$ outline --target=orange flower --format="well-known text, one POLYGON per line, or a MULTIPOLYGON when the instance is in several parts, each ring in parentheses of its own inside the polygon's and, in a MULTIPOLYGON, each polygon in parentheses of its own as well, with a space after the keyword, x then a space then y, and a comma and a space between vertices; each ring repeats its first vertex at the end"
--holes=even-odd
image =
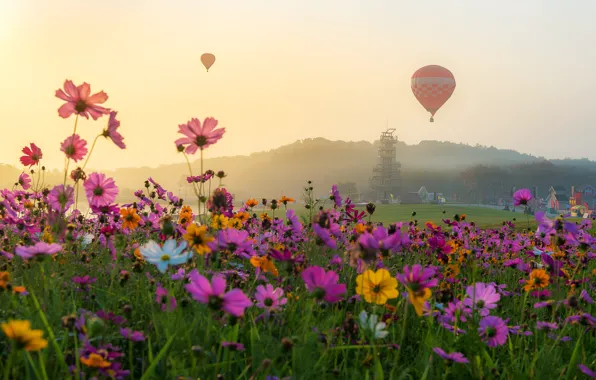
POLYGON ((135 208, 130 208, 126 209, 124 208, 119 211, 123 220, 122 228, 124 229, 128 229, 133 230, 137 228, 140 220, 141 220, 140 216, 137 213, 135 208))
POLYGON ((267 256, 260 257, 256 256, 252 256, 250 260, 251 263, 254 267, 259 268, 265 272, 267 272, 272 273, 276 278, 278 275, 278 271, 272 259, 267 256))
POLYGON ((271 217, 269 217, 267 213, 262 213, 260 216, 261 220, 264 220, 262 221, 266 220, 271 221, 271 217))
POLYGON ((26 320, 12 320, 1 324, 2 329, 7 338, 14 341, 19 348, 23 348, 27 351, 38 351, 46 347, 48 343, 43 337, 43 330, 32 330, 30 322, 26 320))
POLYGON ((9 283, 11 278, 11 276, 9 272, 3 271, 4 272, 0 272, 0 288, 5 289, 9 283))
POLYGON ((366 227, 361 223, 360 223, 355 226, 355 232, 358 234, 362 234, 366 231, 366 227))
POLYGON ((287 203, 292 203, 296 201, 293 198, 287 197, 284 195, 279 201, 279 202, 285 204, 283 205, 287 205, 287 203))
POLYGON ((105 360, 101 355, 95 353, 91 353, 87 358, 83 357, 80 358, 81 363, 88 367, 93 368, 106 368, 111 366, 110 362, 105 360))
POLYGON ((250 217, 250 215, 246 212, 238 212, 233 215, 233 218, 239 219, 242 223, 246 222, 250 217))
POLYGON ((26 288, 23 286, 14 286, 13 289, 13 293, 17 294, 21 294, 26 292, 26 288))
POLYGON ((245 203, 245 204, 248 208, 252 208, 258 205, 259 203, 256 199, 252 198, 249 198, 245 203))
POLYGON ((179 216, 178 222, 181 226, 186 227, 187 227, 190 222, 194 220, 194 216, 191 209, 187 206, 184 206, 179 216))
POLYGON ((524 287, 524 291, 528 292, 534 290, 547 287, 549 285, 550 277, 544 269, 536 269, 531 272, 529 279, 524 287))
POLYGON ((139 248, 136 248, 134 251, 134 255, 137 261, 142 262, 144 262, 144 258, 141 253, 139 248))

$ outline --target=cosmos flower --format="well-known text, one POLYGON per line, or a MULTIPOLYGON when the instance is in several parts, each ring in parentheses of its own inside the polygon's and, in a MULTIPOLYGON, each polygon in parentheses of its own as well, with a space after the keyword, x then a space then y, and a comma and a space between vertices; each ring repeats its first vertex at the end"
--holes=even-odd
POLYGON ((487 316, 480 321, 479 334, 484 342, 486 342, 489 347, 494 347, 502 345, 506 342, 508 335, 509 330, 505 322, 501 318, 494 316, 487 316))
POLYGON ((357 285, 356 289, 356 293, 364 296, 366 302, 383 305, 390 299, 398 298, 399 293, 397 289, 397 280, 391 276, 389 272, 385 269, 378 269, 377 271, 367 270, 356 278, 357 285))
POLYGON ((486 316, 490 314, 490 309, 493 309, 497 307, 497 303, 500 299, 500 294, 496 292, 496 290, 494 286, 481 283, 477 283, 472 286, 468 286, 466 289, 467 298, 465 298, 463 302, 466 307, 474 311, 478 311, 481 316, 486 316))
POLYGON ((186 241, 178 245, 175 239, 168 239, 161 248, 159 244, 152 240, 139 248, 141 253, 145 260, 155 265, 160 272, 164 273, 169 265, 179 265, 187 262, 192 256, 192 252, 185 252, 187 245, 186 241))
POLYGON ((112 110, 109 114, 109 119, 108 123, 107 128, 103 130, 102 135, 103 137, 111 139, 115 145, 124 150, 126 147, 125 143, 123 142, 124 138, 117 130, 120 126, 120 121, 116 119, 117 112, 112 110))
POLYGON ((31 167, 35 165, 38 165, 43 156, 41 149, 32 142, 29 147, 23 147, 22 151, 25 155, 19 158, 23 165, 31 167))
POLYGON ((31 182, 32 182, 31 178, 28 174, 24 173, 19 174, 18 183, 24 190, 28 190, 31 186, 31 182))
POLYGON ((122 228, 126 230, 133 230, 137 228, 141 219, 137 212, 135 208, 120 208, 120 213, 123 223, 122 228))
POLYGON ((218 124, 217 120, 211 117, 209 117, 204 120, 202 126, 199 119, 193 118, 186 124, 179 125, 179 132, 185 136, 174 141, 176 145, 185 147, 185 152, 189 154, 194 154, 198 149, 203 150, 216 143, 222 137, 225 132, 225 128, 216 128, 218 124))
POLYGON ((523 289, 527 292, 538 289, 547 287, 550 281, 550 277, 544 269, 535 269, 530 273, 530 277, 523 289))
POLYGON ((525 188, 516 191, 513 196, 515 206, 526 205, 530 204, 529 203, 533 198, 532 193, 529 189, 525 188))
POLYGON ((369 332, 373 335, 375 339, 382 339, 386 337, 389 333, 386 329, 386 322, 378 322, 379 317, 375 314, 368 315, 364 309, 359 315, 359 321, 360 327, 364 330, 369 332))
POLYGON ((78 134, 74 134, 66 138, 61 145, 60 150, 65 153, 67 158, 72 159, 76 162, 82 160, 88 151, 87 147, 87 143, 83 138, 82 140, 78 134))
POLYGON ((469 361, 462 353, 458 352, 453 352, 449 354, 447 354, 444 350, 439 347, 435 347, 434 346, 433 351, 442 358, 448 361, 452 361, 458 363, 469 363, 469 361))
POLYGON ((16 342, 17 348, 25 349, 27 351, 38 351, 46 347, 48 343, 45 339, 41 338, 44 334, 42 330, 32 330, 30 322, 26 320, 11 320, 0 325, 7 338, 15 342, 16 342))
POLYGON ((322 299, 328 302, 333 303, 337 302, 342 299, 346 291, 346 284, 338 284, 339 278, 338 274, 333 271, 326 271, 322 268, 318 266, 312 266, 302 271, 301 276, 306 285, 307 290, 315 295, 318 299, 322 299))
POLYGON ((103 104, 108 98, 107 94, 102 91, 98 93, 91 95, 90 85, 86 83, 76 87, 71 80, 66 80, 64 84, 64 90, 60 89, 57 90, 55 96, 67 102, 58 109, 59 116, 63 118, 67 118, 74 114, 79 115, 88 119, 90 115, 95 121, 104 114, 108 114, 109 110, 97 104, 103 104))
POLYGON ((203 255, 212 251, 208 244, 214 241, 214 237, 208 235, 207 231, 207 227, 203 225, 199 226, 193 223, 189 225, 183 237, 188 243, 190 247, 194 249, 199 255, 203 255))
POLYGON ((229 314, 238 317, 243 315, 246 308, 250 307, 252 303, 248 297, 241 290, 236 288, 226 292, 226 281, 224 275, 216 274, 212 277, 211 282, 206 278, 200 274, 195 268, 189 275, 190 283, 184 286, 187 291, 191 294, 192 298, 201 303, 207 304, 212 308, 216 310, 222 310, 229 314))
POLYGON ((120 328, 120 334, 125 338, 133 342, 137 342, 144 341, 145 337, 143 333, 139 331, 133 331, 132 329, 128 328, 120 328))
POLYGON ((58 252, 62 250, 62 245, 54 243, 50 244, 43 242, 39 242, 32 246, 17 246, 14 253, 24 259, 29 259, 36 256, 43 255, 51 255, 58 252))
POLYGON ((283 297, 284 293, 283 289, 279 288, 275 288, 270 284, 264 285, 266 286, 261 285, 257 286, 255 296, 256 301, 257 299, 257 306, 270 312, 280 310, 282 305, 286 304, 287 298, 283 297))
POLYGON ((102 173, 97 173, 95 172, 90 174, 84 183, 84 187, 90 206, 109 206, 115 199, 119 191, 117 186, 112 178, 108 178, 102 173))
POLYGON ((72 186, 56 185, 50 192, 47 199, 50 207, 54 210, 59 212, 61 211, 63 212, 68 210, 74 203, 74 189, 72 186))
POLYGON ((408 294, 410 302, 412 303, 418 316, 422 316, 424 304, 431 296, 431 292, 430 288, 437 286, 438 282, 437 278, 432 278, 435 274, 435 270, 431 268, 424 268, 419 264, 414 264, 411 269, 407 264, 404 268, 404 274, 398 274, 396 277, 402 285, 408 288, 408 294))

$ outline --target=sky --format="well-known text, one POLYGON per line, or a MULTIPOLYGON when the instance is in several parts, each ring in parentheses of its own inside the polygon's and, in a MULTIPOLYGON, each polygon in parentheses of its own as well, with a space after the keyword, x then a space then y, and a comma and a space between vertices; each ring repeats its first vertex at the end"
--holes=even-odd
MULTIPOLYGON (((53 95, 67 80, 90 83, 92 93, 102 90, 110 96, 104 106, 117 110, 127 149, 121 150, 103 138, 99 140, 89 164, 90 168, 105 169, 184 162, 174 147, 178 125, 194 118, 215 117, 226 131, 223 139, 204 153, 206 157, 244 154, 271 149, 305 138, 323 137, 333 140, 374 141, 387 126, 396 128, 398 138, 411 145, 424 140, 451 141, 507 148, 550 158, 574 157, 596 159, 594 109, 596 82, 596 29, 593 25, 596 3, 590 0, 503 0, 499 1, 449 0, 396 1, 392 0, 125 0, 82 1, 78 0, 0 0, 0 163, 18 165, 22 147, 33 141, 43 149, 45 166, 62 169, 64 160, 59 144, 72 133, 74 118, 61 119, 56 111, 63 102, 53 95), (455 75, 457 86, 451 98, 437 113, 433 124, 410 90, 410 77, 418 68, 431 64, 443 65, 455 75), (213 52, 217 60, 208 73, 201 64, 200 55, 213 52)), ((79 122, 78 132, 90 143, 104 128, 108 118, 79 122)))

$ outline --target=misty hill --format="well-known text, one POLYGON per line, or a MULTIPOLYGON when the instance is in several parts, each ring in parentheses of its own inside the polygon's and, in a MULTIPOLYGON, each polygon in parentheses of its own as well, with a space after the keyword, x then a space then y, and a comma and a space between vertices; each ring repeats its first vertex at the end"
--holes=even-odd
MULTIPOLYGON (((366 191, 371 172, 376 163, 378 143, 362 142, 331 141, 321 138, 303 140, 268 151, 255 153, 245 156, 235 156, 206 159, 204 169, 223 170, 229 175, 222 182, 239 200, 249 197, 278 197, 283 194, 298 198, 306 181, 312 180, 319 196, 327 193, 333 183, 354 182, 360 191, 366 191)), ((424 141, 413 146, 399 141, 396 148, 397 159, 402 163, 403 191, 413 191, 424 185, 432 192, 434 187, 439 191, 455 191, 461 172, 476 165, 506 167, 544 162, 544 158, 496 148, 436 141, 424 141)), ((182 157, 180 163, 155 167, 125 168, 105 172, 114 178, 124 194, 143 188, 144 179, 151 177, 168 189, 185 197, 193 196, 187 183, 188 169, 182 157)), ((585 159, 550 160, 557 166, 573 167, 596 172, 596 162, 585 159)), ((0 164, 0 188, 11 187, 20 172, 17 168, 0 164)), ((46 175, 46 183, 60 183, 62 175, 58 170, 46 175)), ((200 173, 200 163, 194 160, 192 167, 195 175, 200 173)))

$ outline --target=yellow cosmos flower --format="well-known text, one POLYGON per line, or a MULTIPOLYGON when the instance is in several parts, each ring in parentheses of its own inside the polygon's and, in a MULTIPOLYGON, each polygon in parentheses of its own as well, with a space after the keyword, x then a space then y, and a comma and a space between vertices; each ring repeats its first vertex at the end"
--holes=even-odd
POLYGON ((366 302, 383 305, 390 299, 398 298, 399 293, 397 289, 397 280, 385 269, 380 269, 375 272, 368 270, 356 278, 357 285, 356 290, 357 294, 364 296, 366 302))
POLYGON ((0 272, 0 288, 5 289, 9 283, 11 278, 11 276, 9 272, 3 271, 4 272, 0 272))
POLYGON ((111 364, 110 362, 105 360, 101 355, 95 353, 91 353, 87 358, 83 357, 80 358, 81 363, 88 367, 93 368, 106 368, 110 366, 111 364))
POLYGON ((230 218, 228 222, 228 226, 229 228, 240 229, 243 227, 243 224, 241 220, 236 218, 230 218))
POLYGON ((193 223, 187 229, 186 234, 182 236, 187 242, 190 247, 194 248, 197 253, 201 255, 211 252, 211 248, 207 244, 214 241, 214 237, 207 234, 207 227, 203 225, 199 226, 193 223))
POLYGON ((524 290, 527 292, 538 289, 547 287, 549 285, 550 277, 544 269, 536 269, 531 272, 530 277, 525 286, 524 285, 524 290))
POLYGON ((251 264, 255 267, 259 268, 265 272, 267 272, 272 273, 276 278, 278 275, 278 271, 272 259, 266 256, 260 257, 256 256, 252 256, 250 260, 251 264))
POLYGON ((228 227, 228 223, 229 219, 224 215, 219 214, 221 215, 216 215, 212 218, 211 223, 211 227, 214 229, 224 229, 228 227))
POLYGON ((122 208, 120 211, 121 216, 123 221, 122 228, 125 229, 133 230, 137 228, 141 219, 137 212, 135 208, 122 208))
POLYGON ((16 341, 18 348, 23 348, 28 351, 38 351, 46 347, 48 343, 45 339, 42 338, 43 334, 43 330, 32 330, 31 327, 30 322, 26 320, 12 320, 7 323, 2 323, 1 327, 5 335, 11 340, 16 341))
POLYGON ((415 309, 417 315, 421 317, 425 308, 424 305, 427 300, 431 298, 431 291, 429 288, 425 288, 418 291, 414 291, 410 290, 408 293, 409 299, 415 309))

